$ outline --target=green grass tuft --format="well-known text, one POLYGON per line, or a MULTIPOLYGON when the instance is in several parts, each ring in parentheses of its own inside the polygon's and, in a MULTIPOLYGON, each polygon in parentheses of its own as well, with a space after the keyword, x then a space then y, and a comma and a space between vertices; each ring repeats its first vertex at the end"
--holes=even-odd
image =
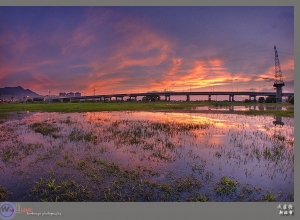
POLYGON ((227 196, 234 192, 237 188, 238 182, 234 180, 227 178, 229 177, 223 176, 220 180, 220 181, 216 183, 215 192, 216 190, 217 195, 221 195, 222 196, 227 195, 227 196))

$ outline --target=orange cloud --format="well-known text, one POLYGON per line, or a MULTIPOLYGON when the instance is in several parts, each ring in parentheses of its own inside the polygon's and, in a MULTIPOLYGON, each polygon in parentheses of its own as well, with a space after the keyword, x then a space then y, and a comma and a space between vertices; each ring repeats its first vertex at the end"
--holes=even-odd
POLYGON ((172 67, 170 71, 169 70, 168 75, 174 75, 180 68, 182 64, 182 60, 184 59, 180 58, 173 58, 172 61, 172 67))
POLYGON ((168 39, 140 22, 133 18, 127 17, 113 24, 114 31, 120 36, 120 40, 116 43, 114 49, 115 53, 114 53, 109 57, 108 61, 114 63, 115 69, 121 69, 133 66, 139 66, 148 67, 160 65, 163 62, 168 59, 172 58, 168 56, 172 53, 172 44, 169 38, 168 39))
MULTIPOLYGON (((280 63, 281 71, 282 71, 283 81, 289 81, 294 79, 294 59, 290 59, 284 62, 280 63)), ((275 78, 275 63, 274 66, 270 66, 267 71, 263 72, 265 73, 260 74, 260 77, 255 81, 273 81, 275 78)))

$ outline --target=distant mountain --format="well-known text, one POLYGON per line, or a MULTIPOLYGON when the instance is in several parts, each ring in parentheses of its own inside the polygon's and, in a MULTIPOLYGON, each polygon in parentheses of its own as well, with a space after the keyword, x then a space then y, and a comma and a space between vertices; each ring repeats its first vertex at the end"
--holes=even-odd
POLYGON ((28 96, 34 98, 32 97, 37 97, 42 96, 28 89, 25 89, 20 86, 17 87, 10 87, 0 88, 0 99, 2 95, 3 96, 7 96, 20 97, 28 96))

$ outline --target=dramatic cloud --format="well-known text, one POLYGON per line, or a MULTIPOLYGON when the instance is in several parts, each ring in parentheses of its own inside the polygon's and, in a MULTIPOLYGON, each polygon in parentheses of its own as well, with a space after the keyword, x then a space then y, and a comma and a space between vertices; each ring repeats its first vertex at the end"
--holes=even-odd
POLYGON ((294 12, 293 7, 0 7, 0 87, 11 86, 21 86, 31 89, 40 94, 46 94, 49 88, 54 95, 60 92, 81 92, 90 96, 96 89, 96 93, 126 92, 133 91, 138 92, 170 90, 184 91, 192 89, 201 91, 233 89, 234 85, 238 89, 264 88, 271 89, 274 77, 274 45, 277 45, 284 82, 286 80, 286 90, 293 91, 294 71, 294 12))

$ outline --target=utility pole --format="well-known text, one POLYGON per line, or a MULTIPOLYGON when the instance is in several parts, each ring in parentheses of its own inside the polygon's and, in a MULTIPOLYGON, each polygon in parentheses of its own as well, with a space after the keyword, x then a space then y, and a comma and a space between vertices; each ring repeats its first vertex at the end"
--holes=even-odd
POLYGON ((48 100, 48 104, 50 104, 50 90, 48 90, 48 95, 49 93, 48 100))

